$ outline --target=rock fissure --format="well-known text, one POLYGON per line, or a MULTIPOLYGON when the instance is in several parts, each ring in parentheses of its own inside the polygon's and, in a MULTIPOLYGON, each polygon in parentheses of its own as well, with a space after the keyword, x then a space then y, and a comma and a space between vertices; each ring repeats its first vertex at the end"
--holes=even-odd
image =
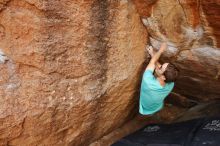
POLYGON ((184 16, 188 25, 189 25, 188 19, 184 8, 181 3, 180 0, 177 0, 179 5, 180 5, 184 14, 184 16))

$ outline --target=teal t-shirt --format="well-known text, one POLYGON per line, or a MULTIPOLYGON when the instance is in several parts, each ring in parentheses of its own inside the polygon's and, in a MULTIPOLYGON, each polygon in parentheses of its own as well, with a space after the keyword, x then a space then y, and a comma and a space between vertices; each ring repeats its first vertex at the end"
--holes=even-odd
POLYGON ((153 72, 152 70, 146 69, 143 75, 141 86, 140 96, 139 109, 140 114, 147 115, 153 114, 158 111, 163 107, 165 97, 171 92, 174 86, 174 82, 166 83, 165 86, 162 86, 158 80, 154 77, 153 72))

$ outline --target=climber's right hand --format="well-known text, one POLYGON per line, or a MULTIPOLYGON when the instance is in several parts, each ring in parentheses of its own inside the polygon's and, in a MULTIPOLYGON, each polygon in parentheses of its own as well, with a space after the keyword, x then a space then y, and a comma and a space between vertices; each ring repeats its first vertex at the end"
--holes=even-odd
POLYGON ((160 47, 159 51, 162 53, 167 49, 167 43, 165 42, 163 42, 160 47))
POLYGON ((152 46, 146 46, 146 49, 150 56, 153 57, 154 55, 154 51, 152 46))

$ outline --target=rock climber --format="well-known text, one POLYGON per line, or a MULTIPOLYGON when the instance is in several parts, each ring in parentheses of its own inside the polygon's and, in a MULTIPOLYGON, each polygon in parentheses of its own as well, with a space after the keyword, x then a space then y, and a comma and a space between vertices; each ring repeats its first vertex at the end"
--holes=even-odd
POLYGON ((140 97, 139 108, 139 113, 143 115, 152 115, 162 109, 164 102, 164 100, 172 90, 174 86, 174 82, 175 82, 178 76, 178 70, 173 64, 169 63, 165 63, 161 65, 159 62, 159 59, 162 54, 167 48, 167 43, 162 43, 160 47, 159 51, 155 52, 153 48, 151 46, 149 47, 147 46, 146 48, 151 57, 151 59, 144 72, 141 85, 140 97))

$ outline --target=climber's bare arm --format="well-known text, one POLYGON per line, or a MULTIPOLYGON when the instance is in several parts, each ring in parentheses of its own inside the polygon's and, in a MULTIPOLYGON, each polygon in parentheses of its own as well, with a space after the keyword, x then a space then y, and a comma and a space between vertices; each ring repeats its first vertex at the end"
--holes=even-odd
POLYGON ((154 53, 153 48, 151 47, 148 48, 148 51, 152 58, 151 59, 146 69, 149 69, 153 71, 154 70, 156 65, 161 66, 161 65, 158 61, 162 53, 166 50, 167 46, 167 44, 166 43, 162 43, 160 48, 159 51, 154 53))
MULTIPOLYGON (((156 52, 155 49, 152 48, 148 48, 153 46, 147 46, 146 49, 148 52, 151 58, 155 55, 156 52)), ((161 62, 160 64, 159 59, 156 63, 156 67, 160 68, 161 66, 161 62)))

